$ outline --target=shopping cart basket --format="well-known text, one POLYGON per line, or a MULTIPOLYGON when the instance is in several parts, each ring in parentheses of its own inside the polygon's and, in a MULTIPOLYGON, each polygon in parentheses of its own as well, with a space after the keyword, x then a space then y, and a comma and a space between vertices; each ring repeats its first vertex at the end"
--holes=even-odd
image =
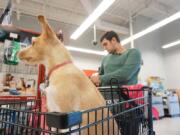
POLYGON ((88 135, 116 135, 117 132, 114 130, 118 130, 118 134, 125 135, 154 135, 153 129, 152 118, 151 89, 148 87, 142 87, 141 91, 145 94, 141 97, 133 99, 129 97, 130 93, 138 90, 128 90, 128 88, 119 87, 110 86, 112 87, 100 88, 100 90, 105 98, 108 105, 77 112, 64 113, 60 113, 54 112, 48 113, 38 112, 40 111, 33 106, 39 101, 33 100, 29 101, 8 103, 8 102, 1 104, 0 111, 0 134, 3 135, 60 135, 71 135, 75 133, 79 135, 83 135, 84 133, 88 135), (87 122, 86 126, 81 124, 84 115, 86 115, 87 122), (110 127, 110 122, 116 121, 118 125, 118 129, 116 129, 114 125, 110 127), (101 119, 97 119, 97 114, 102 112, 101 119), (89 132, 91 127, 94 127, 94 133, 89 132), (106 110, 107 116, 102 116, 106 110), (104 129, 105 122, 108 128, 104 129), (89 120, 94 117, 94 122, 89 120), (101 125, 101 129, 98 128, 98 125, 101 125), (97 134, 100 132, 97 130, 101 130, 101 134, 97 134), (134 128, 130 131, 129 133, 130 128, 134 128), (113 115, 110 115, 112 111, 113 115), (91 114, 95 114, 92 116, 91 114), (147 92, 147 94, 144 93, 147 92))
POLYGON ((114 86, 106 87, 101 87, 101 89, 100 90, 106 100, 107 104, 120 104, 116 107, 112 107, 111 112, 115 115, 119 115, 115 118, 118 125, 122 135, 154 135, 155 133, 153 130, 152 115, 152 111, 151 96, 152 98, 151 92, 151 88, 147 87, 143 87, 142 85, 126 86, 122 87, 116 86, 112 85, 114 86))

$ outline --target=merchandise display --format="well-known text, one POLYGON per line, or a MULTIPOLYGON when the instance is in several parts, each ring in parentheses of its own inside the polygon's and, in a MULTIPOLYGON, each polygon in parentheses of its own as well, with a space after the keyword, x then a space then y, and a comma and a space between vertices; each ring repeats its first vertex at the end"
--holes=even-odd
POLYGON ((8 98, 16 96, 20 97, 23 96, 34 96, 36 97, 38 92, 37 90, 38 70, 38 66, 36 65, 31 66, 20 62, 17 56, 18 51, 23 48, 30 44, 31 40, 27 40, 32 37, 37 35, 32 33, 28 34, 27 33, 29 32, 21 32, 24 33, 23 36, 16 33, 11 33, 13 32, 8 31, 7 37, 8 38, 3 40, 5 41, 1 43, 0 50, 1 57, 0 60, 0 76, 1 74, 0 81, 0 98, 4 99, 6 97, 8 98), (20 42, 20 38, 21 40, 23 42, 20 42))
POLYGON ((165 113, 164 112, 163 97, 161 97, 153 96, 152 99, 152 106, 157 109, 158 113, 160 118, 164 117, 165 113))
POLYGON ((179 102, 178 97, 175 93, 173 96, 168 96, 167 99, 167 105, 169 114, 168 112, 168 114, 171 116, 180 115, 180 106, 179 102))
POLYGON ((29 79, 28 80, 27 75, 25 79, 17 75, 7 74, 1 74, 2 76, 0 83, 1 84, 0 87, 0 97, 3 96, 19 95, 22 96, 36 96, 37 94, 36 86, 35 81, 34 79, 29 79), (34 82, 32 83, 29 82, 34 82))
POLYGON ((20 43, 15 41, 5 40, 4 47, 4 63, 7 64, 12 65, 10 64, 15 65, 17 65, 19 61, 17 57, 17 53, 20 49, 20 43))
POLYGON ((6 40, 8 36, 8 33, 1 29, 0 32, 0 41, 3 42, 4 42, 5 38, 6 40))
POLYGON ((161 78, 157 76, 150 76, 150 78, 149 76, 147 80, 148 86, 149 86, 153 88, 153 90, 158 91, 163 91, 164 90, 164 86, 163 86, 161 78))

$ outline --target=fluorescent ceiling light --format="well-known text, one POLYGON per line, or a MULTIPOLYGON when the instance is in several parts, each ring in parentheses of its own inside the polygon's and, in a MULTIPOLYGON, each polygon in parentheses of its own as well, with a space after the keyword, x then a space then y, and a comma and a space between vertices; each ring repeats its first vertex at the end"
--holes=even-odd
POLYGON ((70 38, 76 40, 84 31, 88 29, 88 27, 90 27, 98 18, 100 16, 104 13, 106 9, 107 9, 112 5, 115 0, 103 0, 99 5, 93 12, 93 13, 89 15, 89 16, 78 28, 71 36, 70 38))
POLYGON ((169 48, 173 46, 180 45, 180 40, 173 42, 162 46, 163 49, 169 48))
POLYGON ((130 42, 132 41, 130 40, 134 40, 139 38, 153 31, 154 31, 159 28, 164 26, 171 22, 172 22, 180 18, 180 12, 178 12, 169 17, 153 25, 138 33, 122 41, 121 44, 124 45, 130 42))
POLYGON ((85 53, 98 55, 102 55, 103 56, 107 54, 107 52, 105 51, 96 51, 88 49, 78 48, 70 46, 66 46, 67 49, 71 51, 73 51, 85 53))

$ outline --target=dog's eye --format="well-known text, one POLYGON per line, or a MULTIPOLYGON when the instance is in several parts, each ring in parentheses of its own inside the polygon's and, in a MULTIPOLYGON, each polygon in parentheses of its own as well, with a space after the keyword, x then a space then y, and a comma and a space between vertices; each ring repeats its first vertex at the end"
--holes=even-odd
POLYGON ((35 44, 34 40, 32 43, 32 46, 36 45, 35 44))

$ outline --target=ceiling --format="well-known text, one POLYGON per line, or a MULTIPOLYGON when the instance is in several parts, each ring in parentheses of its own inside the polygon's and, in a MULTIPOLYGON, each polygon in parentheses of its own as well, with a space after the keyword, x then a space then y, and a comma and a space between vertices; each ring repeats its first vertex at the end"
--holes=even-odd
MULTIPOLYGON (((116 0, 113 4, 100 18, 96 23, 97 27, 97 29, 105 31, 108 30, 112 29, 119 33, 120 34, 124 35, 128 35, 129 33, 129 19, 131 16, 133 20, 134 19, 138 16, 144 16, 152 19, 156 21, 160 20, 180 10, 180 1, 178 0, 116 0)), ((29 15, 36 16, 39 14, 44 14, 48 17, 47 18, 68 24, 77 26, 81 24, 82 22, 93 10, 101 1, 102 0, 13 0, 13 9, 15 12, 18 19, 22 15, 20 14, 25 14, 29 15)), ((5 6, 7 2, 7 0, 0 0, 0 7, 2 10, 5 6)))
MULTIPOLYGON (((89 29, 77 40, 70 40, 70 36, 83 21, 97 6, 102 0, 13 0, 13 23, 19 27, 26 28, 30 29, 34 31, 40 31, 39 25, 37 25, 37 20, 35 16, 39 14, 44 14, 48 18, 50 23, 56 31, 60 28, 63 32, 64 36, 64 43, 67 45, 83 48, 102 51, 104 49, 100 46, 96 46, 92 45, 93 35, 93 29, 89 29)), ((110 8, 96 21, 97 31, 97 38, 98 42, 104 31, 112 30, 116 31, 119 35, 121 40, 129 36, 129 27, 130 17, 132 20, 132 22, 137 20, 139 17, 144 18, 153 24, 153 23, 161 20, 167 17, 180 10, 180 0, 116 0, 110 8)), ((0 14, 7 4, 8 0, 0 0, 0 14)), ((143 25, 146 27, 150 26, 148 25, 143 25)), ((136 28, 133 29, 137 32, 136 28)), ((127 48, 130 47, 128 44, 127 48)))

